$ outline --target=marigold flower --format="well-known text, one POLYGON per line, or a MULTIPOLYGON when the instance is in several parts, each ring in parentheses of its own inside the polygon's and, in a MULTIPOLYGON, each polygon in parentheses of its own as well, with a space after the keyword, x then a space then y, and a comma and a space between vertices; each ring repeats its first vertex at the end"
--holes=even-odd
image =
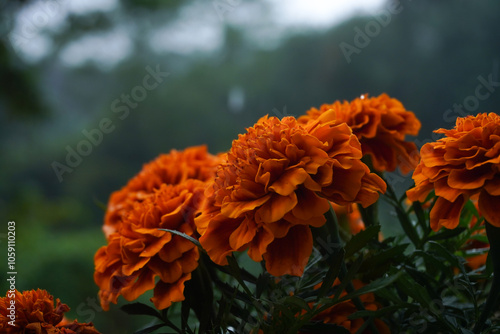
POLYGON ((478 206, 480 211, 487 221, 496 227, 500 227, 500 217, 496 212, 500 204, 500 116, 493 113, 483 113, 476 116, 469 116, 457 119, 453 130, 439 129, 434 132, 446 135, 435 142, 426 143, 421 150, 421 160, 413 174, 415 187, 407 191, 408 198, 413 201, 424 201, 427 196, 434 188, 437 199, 430 213, 430 224, 432 229, 436 231, 443 226, 450 229, 455 228, 459 223, 460 214, 464 205, 471 196, 479 193, 478 206))
POLYGON ((195 222, 201 235, 200 242, 214 262, 221 265, 227 264, 226 257, 235 251, 247 250, 250 258, 258 262, 265 260, 268 272, 275 276, 286 274, 301 275, 312 251, 313 243, 310 227, 321 227, 325 221, 323 214, 329 210, 329 200, 338 204, 360 203, 364 206, 372 205, 378 198, 380 192, 385 192, 386 185, 381 178, 370 172, 368 167, 360 160, 362 156, 359 141, 346 124, 337 124, 313 122, 301 126, 294 117, 285 117, 281 122, 278 118, 265 116, 234 141, 224 163, 219 166, 213 186, 205 192, 208 198, 195 222))
POLYGON ((134 177, 121 189, 112 193, 110 197, 105 216, 103 230, 107 238, 116 231, 123 217, 129 210, 133 208, 134 203, 143 201, 147 197, 152 195, 156 189, 159 189, 162 184, 170 184, 174 185, 179 184, 188 179, 195 179, 203 181, 211 180, 215 175, 216 167, 220 161, 218 157, 207 153, 207 146, 196 146, 187 148, 183 151, 172 150, 167 154, 162 154, 152 161, 144 165, 141 171, 134 177))
POLYGON ((136 202, 126 216, 122 217, 120 229, 109 236, 108 245, 100 248, 95 255, 95 270, 94 279, 100 289, 99 295, 103 309, 108 310, 110 302, 117 303, 118 295, 123 295, 126 300, 130 301, 135 299, 147 291, 153 289, 155 294, 151 300, 158 310, 169 307, 171 303, 184 300, 184 283, 191 278, 191 272, 197 268, 199 255, 197 247, 190 241, 182 237, 166 231, 159 230, 159 228, 175 230, 197 239, 193 217, 205 190, 206 183, 199 180, 189 179, 177 185, 163 184, 152 195, 147 197, 141 202, 136 202))
MULTIPOLYGON (((352 300, 347 300, 330 307, 313 318, 313 321, 320 321, 324 323, 336 324, 345 328, 351 333, 357 333, 359 329, 363 324, 364 322, 363 318, 351 319, 347 318, 351 315, 359 311, 352 300)), ((366 310, 376 311, 381 307, 379 303, 376 302, 375 297, 373 293, 367 293, 358 297, 366 310)), ((384 334, 390 334, 390 330, 386 324, 380 319, 375 319, 374 323, 379 333, 384 334)), ((355 279, 351 282, 356 290, 362 288, 365 284, 359 280, 355 279)), ((337 278, 332 286, 338 285, 342 282, 337 278)), ((347 295, 347 291, 342 291, 340 298, 341 298, 347 295)), ((368 327, 363 333, 371 333, 371 331, 368 327)), ((301 331, 300 334, 307 334, 308 332, 301 331)))
POLYGON ((76 320, 72 323, 67 323, 62 321, 65 313, 71 309, 66 304, 62 304, 58 298, 54 308, 54 297, 45 290, 38 289, 21 292, 8 290, 6 297, 0 298, 0 332, 5 333, 19 334, 23 333, 44 334, 100 334, 94 327, 92 323, 78 323, 76 320), (15 316, 14 326, 11 325, 12 321, 11 315, 15 316), (14 307, 14 313, 11 312, 12 304, 14 307), (12 301, 16 302, 13 305, 12 301))
POLYGON ((371 98, 366 94, 351 101, 337 101, 332 104, 323 104, 320 109, 312 108, 306 114, 298 119, 300 123, 306 123, 312 120, 319 120, 323 122, 333 121, 346 123, 352 128, 353 132, 360 140, 363 154, 371 157, 374 169, 378 171, 393 171, 399 166, 402 172, 406 174, 414 169, 419 159, 416 145, 412 142, 405 141, 405 135, 418 135, 421 125, 414 113, 405 109, 401 102, 384 94, 371 98))

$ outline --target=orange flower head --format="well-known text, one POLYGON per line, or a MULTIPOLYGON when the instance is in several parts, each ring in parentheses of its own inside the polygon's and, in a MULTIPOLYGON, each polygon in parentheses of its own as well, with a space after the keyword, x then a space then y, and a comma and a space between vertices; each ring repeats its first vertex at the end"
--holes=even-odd
POLYGON ((23 292, 8 290, 6 297, 0 298, 0 332, 5 333, 20 334, 24 333, 45 334, 75 334, 79 333, 86 334, 100 334, 91 323, 77 323, 76 320, 70 324, 62 322, 64 315, 70 309, 66 304, 62 304, 58 298, 54 307, 54 297, 45 290, 38 289, 23 292), (12 326, 12 316, 15 320, 13 322, 15 326, 12 326))
POLYGON ((133 207, 122 220, 120 229, 110 235, 107 246, 100 247, 94 258, 95 262, 94 280, 100 289, 99 295, 103 309, 108 310, 110 302, 117 303, 118 295, 123 295, 125 299, 129 301, 134 300, 147 291, 153 289, 155 294, 151 300, 158 309, 165 309, 175 302, 184 300, 184 283, 191 278, 191 272, 197 268, 199 255, 198 249, 192 242, 181 236, 165 231, 159 230, 159 228, 179 231, 193 238, 197 238, 194 222, 194 214, 200 203, 207 183, 197 180, 189 179, 177 185, 163 184, 151 196, 147 197, 141 202, 134 203, 133 207))
POLYGON ((315 120, 322 122, 344 122, 348 124, 360 141, 363 154, 371 157, 374 169, 378 171, 393 171, 399 166, 400 170, 405 174, 414 169, 419 159, 417 147, 413 142, 405 141, 405 135, 411 135, 416 136, 420 130, 421 124, 412 111, 406 110, 400 101, 385 94, 370 99, 367 94, 350 102, 346 101, 342 102, 337 101, 332 104, 323 104, 319 110, 315 108, 310 109, 307 114, 299 118, 299 122, 303 124, 315 120))
POLYGON ((301 276, 312 250, 313 242, 310 227, 321 227, 325 221, 324 214, 329 208, 329 200, 338 204, 360 203, 364 206, 370 205, 378 199, 379 193, 385 191, 386 186, 382 179, 369 171, 368 167, 360 160, 362 156, 359 141, 346 124, 340 124, 312 122, 302 125, 293 117, 278 118, 265 116, 232 143, 232 147, 226 156, 226 161, 219 166, 213 185, 206 193, 208 198, 195 222, 201 235, 200 242, 214 262, 221 265, 227 264, 226 257, 235 251, 248 250, 248 256, 258 262, 265 260, 268 272, 275 276, 288 274, 301 276))
POLYGON ((150 196, 163 184, 170 184, 174 185, 179 184, 188 179, 195 179, 203 181, 211 180, 215 175, 216 167, 220 161, 219 157, 208 154, 206 146, 187 147, 184 151, 171 150, 169 154, 162 154, 152 161, 144 165, 141 171, 134 177, 121 189, 111 194, 109 201, 104 222, 103 230, 107 238, 119 228, 122 218, 127 212, 133 208, 134 203, 143 201, 146 197, 150 196))
POLYGON ((495 213, 500 204, 500 116, 493 113, 483 113, 476 116, 469 116, 462 118, 457 118, 455 128, 450 130, 440 129, 434 132, 446 135, 435 142, 426 143, 421 150, 421 160, 413 175, 415 187, 407 191, 408 198, 413 201, 424 201, 427 195, 434 189, 437 199, 430 213, 430 220, 431 228, 436 231, 443 226, 452 230, 458 225, 461 211, 464 205, 471 196, 479 193, 478 207, 485 219, 494 226, 500 227, 500 216, 495 213))

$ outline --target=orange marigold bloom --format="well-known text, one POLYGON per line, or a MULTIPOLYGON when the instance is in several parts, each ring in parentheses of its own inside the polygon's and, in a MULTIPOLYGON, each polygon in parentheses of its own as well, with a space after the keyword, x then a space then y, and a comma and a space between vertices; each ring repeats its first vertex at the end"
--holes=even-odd
MULTIPOLYGON (((347 300, 332 306, 313 318, 314 321, 321 321, 324 323, 336 324, 345 328, 351 333, 356 333, 363 324, 364 318, 351 319, 347 318, 358 311, 352 300, 347 300)), ((376 302, 375 297, 373 293, 367 293, 358 297, 366 310, 375 311, 380 308, 380 304, 376 302)), ((374 323, 379 333, 384 334, 390 334, 390 329, 381 319, 375 319, 374 323)), ((366 285, 359 280, 355 279, 352 282, 355 289, 357 290, 366 285)), ((335 281, 333 286, 339 285, 341 283, 338 277, 335 281)), ((370 329, 368 328, 363 331, 364 334, 372 333, 370 329)), ((347 295, 347 291, 342 291, 340 298, 347 295)), ((300 331, 301 334, 307 334, 307 332, 300 331)))
POLYGON ((405 141, 405 135, 411 135, 416 136, 420 130, 421 124, 412 111, 406 110, 400 101, 390 97, 386 94, 370 98, 366 94, 351 101, 337 101, 332 104, 323 104, 319 110, 315 108, 310 109, 307 114, 299 118, 299 123, 306 123, 312 120, 319 120, 323 122, 337 121, 347 123, 361 142, 363 155, 370 155, 375 171, 393 171, 399 166, 402 172, 406 174, 414 169, 419 159, 417 146, 412 142, 405 141))
POLYGON ((175 185, 162 184, 152 195, 147 197, 141 202, 135 202, 132 209, 122 219, 120 229, 109 236, 108 245, 100 248, 95 255, 95 270, 94 279, 100 289, 99 295, 103 309, 108 310, 110 302, 116 303, 119 295, 123 295, 128 301, 134 300, 147 291, 154 288, 154 295, 151 300, 158 310, 169 307, 171 303, 184 300, 184 283, 191 278, 191 272, 197 268, 199 255, 197 247, 190 241, 182 237, 166 231, 157 230, 160 228, 176 230, 192 237, 197 238, 193 217, 207 184, 199 180, 189 179, 179 184, 175 185))
POLYGON ((379 192, 385 192, 386 185, 381 178, 370 172, 368 167, 360 160, 362 156, 359 141, 346 124, 321 124, 315 121, 302 126, 292 117, 285 117, 281 122, 278 118, 265 116, 234 141, 224 163, 220 165, 213 186, 205 193, 209 197, 195 221, 201 234, 200 243, 214 262, 221 265, 227 264, 226 257, 235 251, 248 250, 249 257, 258 262, 265 260, 268 272, 275 276, 286 274, 301 276, 312 250, 313 242, 310 227, 319 227, 325 223, 324 213, 329 210, 329 200, 339 204, 360 203, 365 207, 378 200, 379 192))
POLYGON ((427 196, 434 188, 437 199, 430 213, 430 220, 431 228, 436 231, 442 226, 452 229, 458 225, 461 211, 467 200, 475 194, 479 194, 478 205, 480 211, 487 221, 496 227, 500 227, 500 217, 496 212, 500 204, 500 116, 493 113, 483 113, 476 116, 469 116, 457 119, 453 130, 439 129, 434 132, 446 135, 435 142, 426 143, 421 150, 421 160, 413 175, 415 187, 407 191, 408 198, 413 201, 424 201, 427 196))
POLYGON ((195 179, 203 181, 211 180, 215 175, 216 167, 220 161, 219 157, 208 154, 206 146, 197 146, 187 148, 183 151, 172 150, 167 154, 162 154, 152 161, 144 165, 141 171, 134 177, 121 189, 112 193, 110 197, 105 216, 103 230, 107 238, 116 231, 123 217, 133 206, 135 202, 141 202, 147 197, 152 195, 156 189, 159 189, 162 184, 170 184, 174 185, 179 184, 188 179, 195 179))
POLYGON ((72 323, 63 322, 64 313, 71 309, 65 304, 62 304, 58 298, 54 308, 54 297, 45 290, 39 289, 21 292, 8 290, 6 297, 0 298, 0 332, 5 333, 19 334, 23 333, 44 334, 100 334, 94 327, 92 323, 78 323, 76 320, 72 323), (11 325, 13 316, 15 317, 14 326, 11 325))

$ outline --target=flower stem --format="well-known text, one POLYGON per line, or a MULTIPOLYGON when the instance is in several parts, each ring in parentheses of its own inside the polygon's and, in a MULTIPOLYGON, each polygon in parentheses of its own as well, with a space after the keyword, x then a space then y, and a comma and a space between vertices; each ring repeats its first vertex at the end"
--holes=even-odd
POLYGON ((500 295, 500 228, 496 227, 485 221, 486 233, 490 244, 489 257, 491 258, 493 265, 493 277, 491 289, 479 319, 476 323, 474 330, 475 334, 481 333, 488 318, 497 306, 500 295))
MULTIPOLYGON (((338 221, 336 215, 332 206, 330 204, 330 209, 325 215, 327 222, 327 227, 330 231, 331 239, 334 244, 342 245, 342 243, 340 238, 338 221)), ((347 274, 347 267, 345 261, 343 257, 340 269, 339 276, 340 281, 343 282, 347 274)), ((359 298, 359 297, 355 297, 351 300, 359 311, 365 310, 363 303, 359 298)), ((349 293, 356 291, 351 281, 346 286, 346 291, 349 293)), ((375 334, 379 334, 378 330, 373 322, 370 325, 371 332, 375 334)))

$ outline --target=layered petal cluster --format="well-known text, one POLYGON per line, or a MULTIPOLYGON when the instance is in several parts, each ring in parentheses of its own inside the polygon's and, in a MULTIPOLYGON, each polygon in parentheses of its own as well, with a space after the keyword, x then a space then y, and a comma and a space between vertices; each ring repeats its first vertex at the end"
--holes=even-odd
POLYGON ((421 124, 412 111, 406 110, 402 103, 396 99, 389 97, 386 93, 379 96, 370 98, 365 94, 351 101, 337 101, 332 104, 323 104, 319 109, 313 108, 299 118, 299 123, 306 123, 312 120, 319 120, 324 123, 334 121, 347 123, 361 142, 363 154, 371 157, 374 169, 378 171, 393 171, 398 167, 405 174, 414 169, 419 159, 417 146, 413 143, 405 140, 406 135, 416 136, 420 130, 421 124))
POLYGON ((500 228, 500 217, 497 213, 500 201, 500 116, 494 113, 483 113, 476 116, 469 116, 462 118, 457 118, 455 127, 451 130, 443 129, 434 131, 446 135, 435 142, 426 143, 421 150, 421 160, 414 172, 413 176, 415 187, 407 191, 408 198, 413 201, 423 201, 431 191, 435 190, 437 199, 430 213, 430 220, 431 228, 436 231, 443 226, 450 229, 455 228, 459 223, 460 214, 464 205, 471 196, 479 193, 478 206, 481 213, 489 223, 500 228))
POLYGON ((127 215, 122 217, 120 229, 109 236, 108 244, 100 248, 95 255, 95 270, 94 279, 100 289, 99 296, 103 309, 108 310, 111 302, 116 304, 119 294, 129 301, 134 300, 147 291, 152 289, 155 293, 151 300, 158 309, 165 309, 175 302, 184 300, 184 283, 191 278, 191 272, 197 268, 199 255, 197 247, 192 242, 181 236, 165 231, 159 230, 159 228, 179 231, 193 238, 197 238, 194 222, 194 213, 199 207, 206 185, 202 180, 189 179, 177 185, 163 184, 150 196, 146 197, 143 201, 134 203, 132 208, 127 215))
MULTIPOLYGON (((357 312, 357 308, 352 300, 347 300, 334 305, 313 318, 314 321, 320 321, 324 323, 336 324, 345 328, 351 333, 358 333, 358 331, 364 323, 364 318, 349 319, 349 316, 357 312)), ((376 302, 375 297, 373 293, 368 293, 359 296, 360 301, 362 302, 365 309, 371 311, 376 311, 382 306, 376 302)), ((375 326, 380 334, 390 334, 390 329, 381 319, 375 319, 374 322, 375 326)), ((352 282, 355 289, 357 290, 363 287, 364 285, 360 280, 354 279, 352 282)), ((361 332, 367 334, 373 332, 368 328, 361 332)), ((340 280, 337 278, 333 285, 335 286, 340 284, 340 280)), ((347 291, 342 291, 340 298, 347 295, 347 291)), ((299 332, 302 334, 307 334, 307 332, 299 332)))
POLYGON ((135 176, 121 189, 112 193, 109 200, 105 216, 103 230, 107 238, 118 229, 123 216, 133 207, 134 203, 142 201, 153 194, 156 189, 159 189, 162 184, 170 184, 174 185, 179 184, 189 179, 195 179, 203 181, 211 180, 214 177, 216 168, 220 161, 219 157, 209 154, 206 146, 196 146, 187 148, 183 151, 172 150, 167 154, 162 154, 152 161, 144 165, 141 171, 135 176))
POLYGON ((236 251, 248 250, 250 258, 258 262, 265 260, 268 272, 276 276, 288 274, 301 276, 312 250, 313 242, 310 227, 321 227, 325 221, 323 214, 329 209, 329 200, 342 205, 357 203, 367 206, 375 202, 386 187, 382 179, 369 171, 368 167, 360 160, 362 156, 360 142, 345 123, 340 124, 312 122, 300 125, 294 117, 277 118, 265 116, 234 141, 224 163, 219 166, 213 185, 206 193, 208 198, 195 222, 201 235, 200 242, 214 262, 223 265, 227 263, 226 257, 236 251))
POLYGON ((14 290, 16 292, 8 291, 6 297, 0 298, 0 333, 6 333, 19 334, 23 333, 44 334, 100 334, 94 327, 92 323, 78 323, 76 320, 71 323, 65 323, 62 321, 65 313, 71 309, 65 304, 62 304, 58 298, 54 307, 54 297, 45 290, 39 289, 21 292, 14 290), (14 322, 15 326, 11 326, 13 314, 15 318, 14 322))

